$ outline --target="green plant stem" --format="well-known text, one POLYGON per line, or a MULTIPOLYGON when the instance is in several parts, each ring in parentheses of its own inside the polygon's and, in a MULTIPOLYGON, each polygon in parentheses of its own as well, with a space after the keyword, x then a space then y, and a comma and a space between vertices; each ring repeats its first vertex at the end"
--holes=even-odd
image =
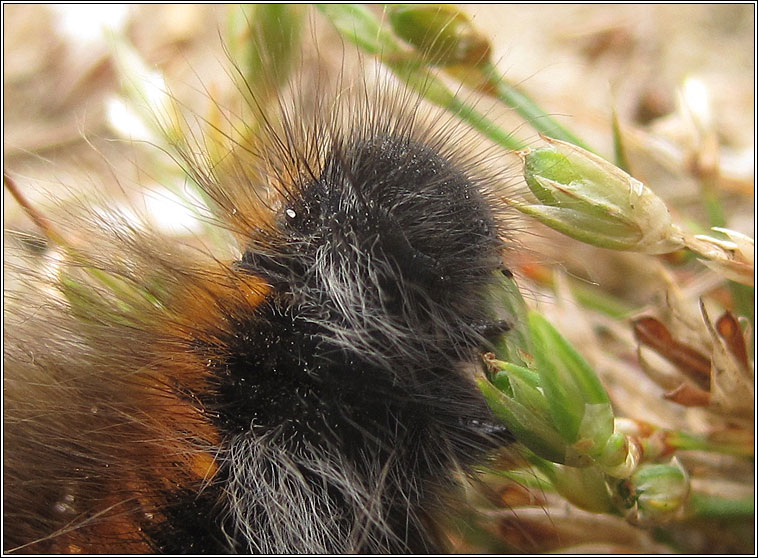
POLYGON ((753 517, 755 512, 754 505, 755 500, 753 495, 742 498, 734 499, 725 498, 697 492, 693 492, 690 496, 689 502, 687 506, 687 513, 689 517, 696 518, 749 518, 753 517))
POLYGON ((716 442, 700 437, 677 431, 669 431, 666 440, 667 445, 678 450, 697 450, 744 457, 751 457, 755 454, 752 444, 745 444, 716 442))
POLYGON ((533 126, 539 132, 550 137, 572 143, 589 151, 593 151, 588 145, 556 121, 529 97, 513 85, 507 82, 491 62, 486 62, 479 65, 480 70, 494 88, 496 97, 505 104, 513 109, 533 126))
MULTIPOLYGON (((734 307, 735 314, 746 317, 750 321, 752 330, 755 331, 754 310, 754 299, 755 295, 753 287, 741 284, 734 281, 729 281, 729 287, 734 307)), ((754 336, 752 337, 752 343, 754 348, 754 336)))
POLYGON ((723 205, 716 189, 715 180, 709 176, 701 179, 701 189, 703 196, 703 200, 708 216, 710 227, 726 227, 727 225, 723 205))
POLYGON ((614 107, 612 114, 612 131, 613 139, 615 164, 627 173, 632 174, 630 165, 626 153, 617 112, 614 107))
POLYGON ((543 492, 555 492, 555 488, 552 483, 538 475, 535 471, 527 470, 498 470, 490 471, 497 476, 506 478, 522 486, 529 488, 537 489, 543 492))
POLYGON ((625 318, 634 312, 633 307, 613 296, 597 288, 583 286, 572 281, 571 289, 579 304, 587 308, 598 311, 610 317, 620 319, 625 318))
POLYGON ((451 112, 455 114, 462 120, 466 122, 484 135, 498 144, 508 149, 515 150, 523 149, 527 146, 511 134, 506 132, 473 108, 456 97, 453 97, 450 103, 445 107, 451 112))

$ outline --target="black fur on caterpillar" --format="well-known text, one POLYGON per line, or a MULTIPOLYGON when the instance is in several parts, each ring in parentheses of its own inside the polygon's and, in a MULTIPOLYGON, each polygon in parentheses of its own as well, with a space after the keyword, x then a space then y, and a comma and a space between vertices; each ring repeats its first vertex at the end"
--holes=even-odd
POLYGON ((200 142, 177 146, 185 169, 206 195, 217 226, 237 238, 239 257, 228 262, 110 215, 87 211, 57 225, 63 230, 86 230, 87 245, 77 245, 64 275, 30 282, 24 304, 11 304, 6 315, 4 505, 5 549, 23 552, 86 552, 425 553, 445 549, 430 520, 444 494, 454 488, 458 471, 469 471, 509 435, 491 426, 491 413, 470 378, 470 368, 490 338, 508 328, 492 308, 488 293, 501 267, 508 234, 506 212, 495 193, 504 180, 488 163, 454 118, 437 114, 435 124, 416 96, 393 85, 360 84, 352 94, 320 92, 313 111, 301 100, 259 117, 263 125, 246 144, 239 143, 223 165, 211 165, 200 142), (93 269, 119 281, 118 296, 95 279, 93 269))

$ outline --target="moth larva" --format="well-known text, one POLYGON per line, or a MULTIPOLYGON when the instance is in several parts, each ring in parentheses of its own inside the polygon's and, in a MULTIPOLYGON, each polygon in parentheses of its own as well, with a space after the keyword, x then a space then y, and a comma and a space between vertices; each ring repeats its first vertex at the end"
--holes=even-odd
POLYGON ((209 227, 236 242, 236 258, 224 259, 207 246, 195 249, 141 221, 129 222, 117 211, 85 209, 78 215, 52 218, 53 226, 71 241, 53 278, 30 277, 7 307, 5 337, 4 545, 7 551, 112 553, 189 552, 326 553, 434 552, 445 547, 430 521, 443 494, 454 487, 458 470, 468 471, 509 436, 494 420, 470 376, 470 367, 491 338, 509 328, 487 297, 500 269, 508 231, 502 203, 494 193, 506 181, 468 141, 462 125, 438 112, 429 116, 417 96, 393 84, 360 82, 357 86, 317 87, 316 97, 280 103, 280 110, 265 113, 254 98, 249 113, 259 115, 257 123, 235 122, 248 131, 222 162, 208 155, 203 138, 177 142, 177 157, 207 203, 209 227))

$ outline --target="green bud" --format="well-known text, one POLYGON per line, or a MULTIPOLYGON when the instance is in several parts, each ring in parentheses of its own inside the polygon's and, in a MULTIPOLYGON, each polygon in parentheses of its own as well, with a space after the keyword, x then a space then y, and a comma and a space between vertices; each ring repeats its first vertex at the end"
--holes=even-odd
POLYGON ((523 382, 527 385, 533 388, 539 388, 540 377, 537 373, 529 369, 510 363, 502 362, 502 370, 496 374, 493 383, 499 387, 498 381, 501 379, 508 379, 509 383, 511 379, 516 379, 523 382))
POLYGON ((557 491, 570 502, 580 508, 594 513, 608 513, 614 509, 611 497, 603 474, 596 467, 588 467, 582 468, 557 466, 551 479, 557 491))
POLYGON ((682 508, 686 501, 689 494, 689 480, 686 472, 677 460, 673 459, 670 464, 651 464, 641 466, 632 476, 630 482, 631 495, 636 505, 636 520, 641 522, 653 520, 658 521, 668 519, 682 508))
POLYGON ((490 53, 490 45, 488 39, 473 26, 467 14, 450 5, 397 5, 389 8, 389 22, 394 32, 401 38, 416 48, 431 63, 445 66, 458 64, 475 65, 488 60, 490 53))
POLYGON ((533 352, 530 345, 527 318, 527 307, 516 283, 511 277, 506 277, 497 271, 498 280, 491 290, 492 306, 500 306, 512 319, 513 324, 510 330, 497 341, 495 348, 495 352, 500 359, 523 366, 529 366, 528 355, 533 352))
POLYGON ((636 467, 640 458, 640 450, 638 446, 631 441, 627 435, 620 432, 614 432, 609 438, 607 443, 601 454, 597 458, 597 463, 607 475, 617 478, 627 478, 636 467))
POLYGON ((601 468, 626 470, 627 453, 624 435, 614 435, 614 418, 609 399, 602 385, 592 369, 573 347, 537 312, 529 312, 526 317, 528 336, 533 353, 534 369, 495 359, 494 354, 484 356, 493 384, 483 378, 479 385, 495 414, 503 420, 518 440, 539 456, 554 462, 576 467, 585 467, 596 461, 601 468))
POLYGON ((594 457, 600 455, 613 432, 613 415, 609 399, 602 385, 592 369, 576 350, 558 333, 548 321, 536 312, 530 312, 528 318, 537 371, 540 376, 540 385, 544 393, 552 423, 561 433, 563 439, 577 454, 594 457))
MULTIPOLYGON (((550 423, 544 398, 538 390, 529 386, 528 382, 522 381, 515 377, 509 378, 514 394, 513 398, 501 391, 491 383, 483 376, 478 376, 476 381, 485 399, 496 417, 502 421, 518 440, 537 455, 552 462, 561 463, 566 462, 569 449, 559 433, 550 423)), ((568 456, 569 460, 575 461, 573 454, 568 456)))
POLYGON ((575 145, 550 138, 544 138, 551 146, 523 153, 524 172, 528 186, 541 204, 514 203, 520 211, 533 216, 545 224, 571 237, 593 245, 619 250, 628 250, 654 254, 671 252, 683 246, 681 230, 673 224, 665 203, 643 184, 609 162, 575 145))

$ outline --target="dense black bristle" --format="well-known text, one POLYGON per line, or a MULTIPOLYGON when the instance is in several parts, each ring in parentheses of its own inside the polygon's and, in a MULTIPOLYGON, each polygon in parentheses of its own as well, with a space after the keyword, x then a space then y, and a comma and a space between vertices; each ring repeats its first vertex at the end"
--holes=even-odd
POLYGON ((438 152, 410 138, 379 136, 359 139, 333 148, 318 176, 291 194, 279 217, 281 232, 270 250, 261 254, 253 248, 245 253, 240 266, 275 284, 290 306, 297 306, 300 319, 317 324, 333 332, 357 333, 373 346, 365 349, 372 358, 394 360, 426 352, 413 345, 436 341, 447 358, 467 354, 474 340, 465 338, 471 324, 484 317, 482 290, 501 260, 501 245, 493 214, 478 184, 438 152))
MULTIPOLYGON (((413 541, 378 522, 368 526, 360 543, 338 530, 341 541, 319 535, 315 540, 297 541, 296 526, 291 534, 294 549, 332 551, 430 551, 432 543, 419 523, 424 499, 454 467, 475 462, 488 447, 477 426, 491 418, 484 402, 461 371, 461 361, 471 360, 483 341, 475 326, 487 318, 483 294, 500 262, 501 247, 494 216, 476 182, 435 150, 410 138, 382 136, 357 138, 330 151, 321 172, 291 195, 278 217, 281 236, 267 254, 247 250, 238 267, 275 285, 258 315, 237 325, 227 341, 227 359, 215 366, 219 386, 206 404, 218 412, 220 426, 246 443, 259 437, 291 452, 307 451, 327 462, 330 455, 340 455, 340 467, 353 471, 363 493, 387 498, 381 483, 388 481, 405 502, 380 505, 382 521, 399 521, 418 532, 413 541)), ((360 523, 363 510, 344 493, 357 491, 355 485, 341 486, 334 471, 316 472, 301 463, 302 489, 315 507, 327 507, 346 526, 360 523)), ((253 519, 266 532, 271 505, 260 500, 245 510, 259 510, 253 519)), ((254 550, 273 550, 257 538, 250 542, 254 550)))

